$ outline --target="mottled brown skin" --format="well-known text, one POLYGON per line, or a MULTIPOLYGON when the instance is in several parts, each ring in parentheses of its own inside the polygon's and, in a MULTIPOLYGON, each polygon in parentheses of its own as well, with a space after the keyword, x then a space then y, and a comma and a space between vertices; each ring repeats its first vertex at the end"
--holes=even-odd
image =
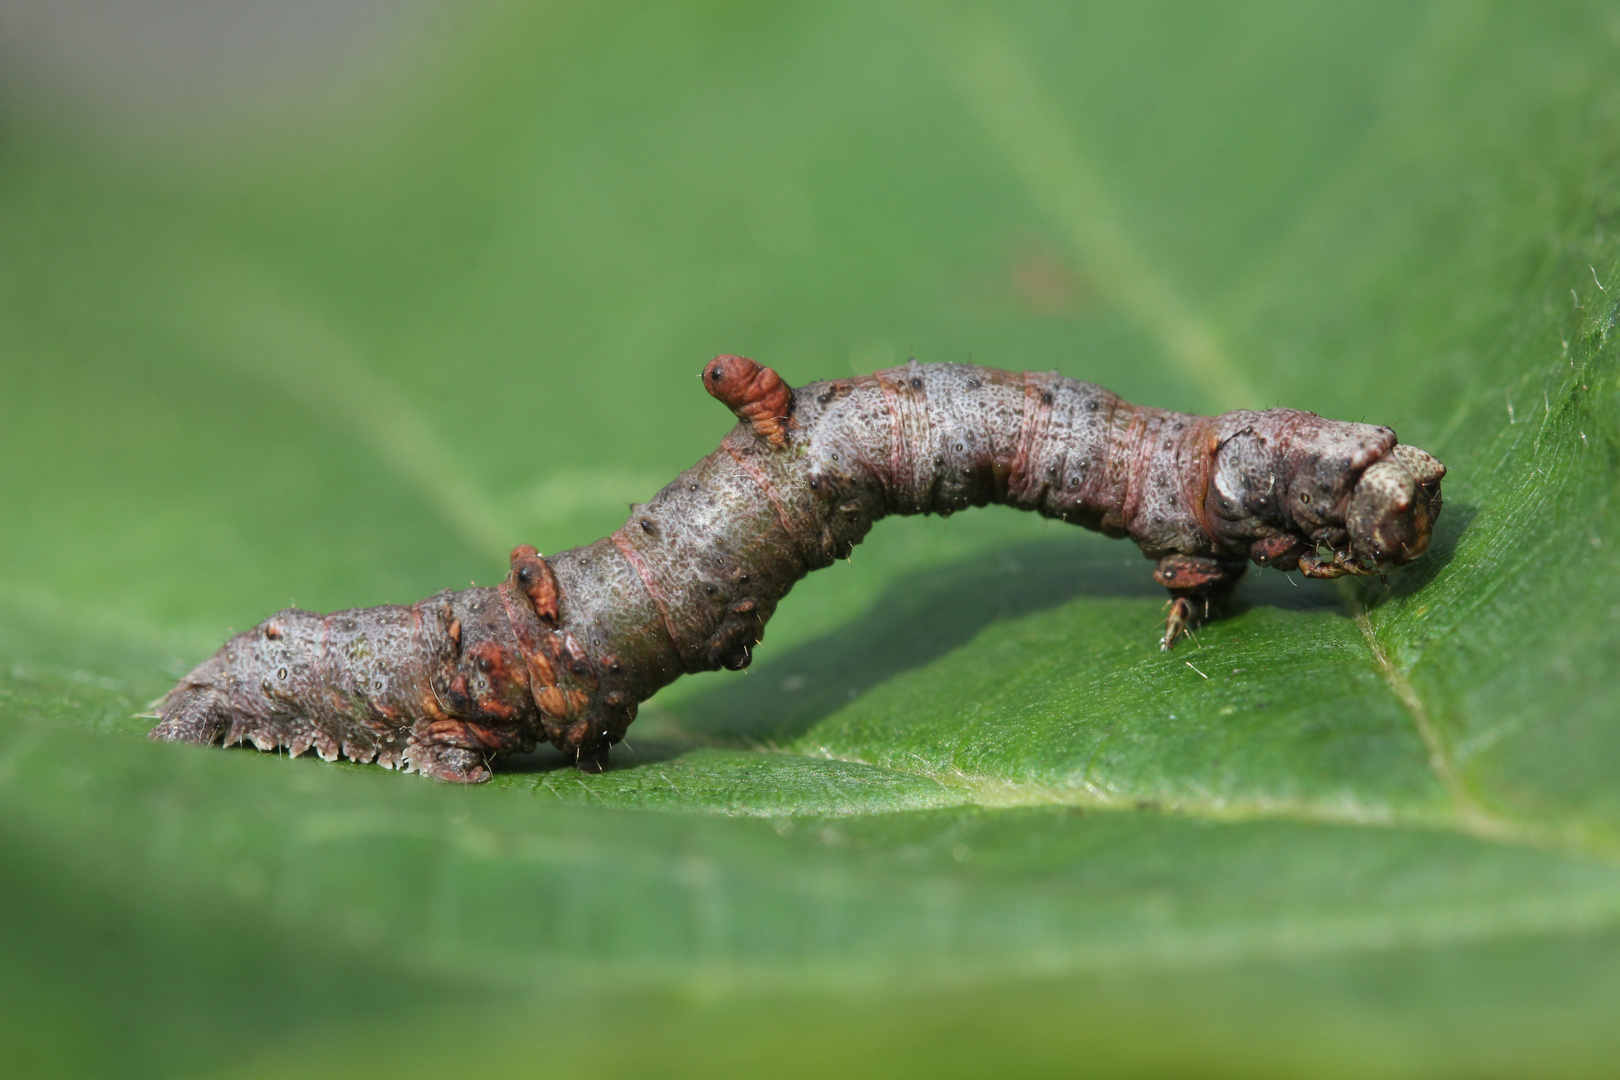
POLYGON ((290 609, 235 637, 162 700, 153 739, 306 751, 409 769, 449 781, 482 782, 496 759, 548 741, 574 755, 581 770, 600 772, 645 698, 686 672, 747 667, 776 604, 803 575, 849 555, 876 520, 889 514, 949 513, 995 501, 1136 541, 1172 598, 1161 648, 1168 649, 1243 572, 1248 561, 1325 578, 1379 573, 1423 555, 1440 509, 1443 465, 1382 427, 1333 421, 1295 410, 1238 411, 1211 418, 1128 405, 1100 387, 1051 373, 1016 373, 957 364, 919 364, 791 389, 772 371, 742 357, 720 356, 704 367, 704 386, 741 420, 718 448, 667 486, 608 538, 545 559, 527 544, 512 551, 510 577, 499 586, 440 593, 419 603, 318 615, 290 609))

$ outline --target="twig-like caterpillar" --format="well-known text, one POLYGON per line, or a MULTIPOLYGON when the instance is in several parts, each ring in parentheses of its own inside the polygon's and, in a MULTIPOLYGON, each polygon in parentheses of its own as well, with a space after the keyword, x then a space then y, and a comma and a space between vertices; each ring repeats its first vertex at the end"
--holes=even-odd
POLYGON ((773 371, 739 356, 720 356, 704 367, 702 381, 741 421, 714 452, 680 475, 608 538, 545 559, 528 545, 513 550, 510 577, 499 586, 444 592, 420 602, 320 615, 290 609, 231 639, 160 702, 155 740, 253 745, 411 769, 448 781, 486 781, 493 760, 549 739, 588 772, 600 772, 645 698, 686 672, 746 667, 778 602, 801 577, 846 555, 887 514, 948 513, 996 501, 1132 540, 1158 564, 1153 575, 1172 597, 1161 648, 1169 649, 1252 561, 1321 578, 1373 574, 1423 555, 1441 506, 1442 463, 1381 427, 1334 421, 1296 410, 1237 411, 1211 418, 1129 405, 1101 387, 1050 373, 1016 373, 959 364, 919 364, 792 389, 773 371))

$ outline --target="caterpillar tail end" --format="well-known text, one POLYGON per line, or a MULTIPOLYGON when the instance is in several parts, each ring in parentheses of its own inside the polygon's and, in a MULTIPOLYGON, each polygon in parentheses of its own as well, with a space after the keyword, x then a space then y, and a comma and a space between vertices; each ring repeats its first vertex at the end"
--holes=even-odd
POLYGON ((228 699, 211 683, 188 680, 173 689, 159 704, 156 710, 162 720, 147 733, 150 740, 160 742, 175 742, 211 745, 222 741, 230 725, 232 716, 228 699))

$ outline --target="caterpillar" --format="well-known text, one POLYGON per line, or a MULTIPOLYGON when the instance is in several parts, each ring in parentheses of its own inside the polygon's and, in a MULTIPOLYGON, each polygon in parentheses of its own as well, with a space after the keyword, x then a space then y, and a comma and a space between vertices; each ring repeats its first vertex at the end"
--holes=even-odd
POLYGON ((488 780, 493 762, 546 740, 573 756, 580 771, 600 773, 646 697, 686 672, 746 668, 780 599, 807 573, 848 556, 878 519, 890 514, 948 514, 994 501, 1136 542, 1171 598, 1160 648, 1168 651, 1207 614, 1209 601, 1232 587, 1250 562, 1319 578, 1377 574, 1423 555, 1439 513, 1445 465, 1380 426, 1335 421, 1297 410, 1234 411, 1212 418, 1131 405, 1099 386, 1052 373, 1017 373, 963 364, 922 363, 792 388, 775 372, 741 356, 722 355, 703 366, 702 383, 739 421, 717 449, 675 479, 604 540, 547 557, 526 544, 511 552, 509 576, 498 586, 441 592, 418 603, 317 614, 289 608, 231 639, 159 702, 152 740, 253 746, 379 764, 460 783, 488 780))

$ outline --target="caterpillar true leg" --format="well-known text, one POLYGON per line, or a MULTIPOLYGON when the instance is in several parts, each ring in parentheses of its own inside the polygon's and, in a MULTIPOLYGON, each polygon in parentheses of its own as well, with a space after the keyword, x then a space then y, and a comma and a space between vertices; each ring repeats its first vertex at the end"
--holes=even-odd
POLYGON ((1305 577, 1319 579, 1336 579, 1347 575, 1360 576, 1375 576, 1383 571, 1362 565, 1350 553, 1343 551, 1336 552, 1332 561, 1323 560, 1319 553, 1313 550, 1303 553, 1299 558, 1299 568, 1305 577))
POLYGON ((1190 596, 1173 596, 1169 601, 1165 629, 1160 642, 1160 652, 1168 652, 1184 636, 1189 636, 1199 617, 1199 607, 1190 596))
POLYGON ((1239 411, 1212 418, 1129 405, 1101 387, 1050 373, 1017 373, 960 364, 919 364, 792 389, 775 372, 741 356, 719 356, 704 367, 703 384, 741 421, 716 450, 640 506, 612 537, 546 558, 526 545, 512 551, 510 576, 499 586, 439 594, 421 602, 320 615, 289 609, 235 638, 184 678, 159 706, 155 740, 256 745, 412 768, 445 781, 487 780, 493 761, 549 740, 587 772, 600 772, 645 698, 686 672, 748 666, 778 601, 807 573, 847 556, 878 519, 890 514, 942 514, 998 502, 1132 540, 1158 564, 1153 575, 1172 595, 1161 648, 1170 649, 1240 577, 1248 561, 1320 577, 1378 573, 1423 555, 1440 509, 1444 465, 1383 427, 1339 422, 1292 410, 1239 411))
POLYGON ((1154 579, 1170 591, 1171 599, 1165 630, 1160 643, 1160 651, 1170 651, 1181 637, 1186 636, 1207 617, 1211 600, 1230 592, 1246 570, 1247 563, 1196 555, 1172 554, 1160 558, 1153 573, 1154 579))

